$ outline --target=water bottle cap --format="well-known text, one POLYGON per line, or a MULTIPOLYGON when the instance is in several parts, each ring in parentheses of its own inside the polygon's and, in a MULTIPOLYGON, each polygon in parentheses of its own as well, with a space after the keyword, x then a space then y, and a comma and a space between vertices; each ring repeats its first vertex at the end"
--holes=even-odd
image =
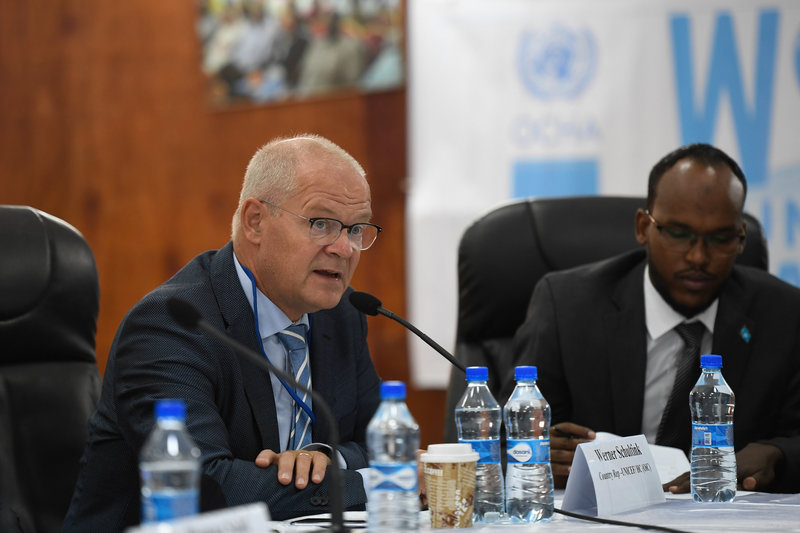
POLYGON ((538 371, 536 366, 517 366, 515 369, 515 379, 518 381, 534 381, 538 379, 538 371))
POLYGON ((386 381, 381 383, 381 399, 395 399, 404 400, 406 397, 406 386, 404 382, 398 381, 386 381))
POLYGON ((186 415, 186 410, 185 401, 178 399, 162 399, 156 401, 155 408, 155 416, 157 420, 170 419, 177 419, 181 421, 185 421, 186 415))
POLYGON ((466 368, 466 381, 488 381, 488 367, 482 366, 475 366, 466 368))
POLYGON ((704 355, 701 355, 700 362, 700 368, 722 368, 722 357, 719 355, 708 354, 704 355))

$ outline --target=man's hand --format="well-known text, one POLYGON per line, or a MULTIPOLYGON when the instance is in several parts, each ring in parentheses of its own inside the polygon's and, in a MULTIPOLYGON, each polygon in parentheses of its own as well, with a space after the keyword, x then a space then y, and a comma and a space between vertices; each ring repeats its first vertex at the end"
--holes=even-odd
POLYGON ((595 438, 595 432, 588 428, 569 422, 562 422, 551 427, 550 436, 551 460, 555 488, 560 489, 564 489, 570 472, 575 450, 580 443, 589 442, 595 438))
POLYGON ((764 491, 774 482, 776 475, 776 468, 784 458, 781 450, 775 446, 766 444, 750 443, 736 454, 737 466, 737 478, 742 489, 750 491, 764 491))
POLYGON ((673 494, 688 493, 690 489, 690 472, 685 472, 673 480, 669 482, 662 484, 662 489, 664 492, 668 491, 673 494))
POLYGON ((269 449, 261 451, 255 460, 257 466, 264 468, 274 464, 278 465, 278 481, 285 486, 291 484, 293 472, 297 489, 303 489, 307 486, 310 472, 310 478, 313 483, 318 484, 324 479, 325 473, 330 460, 326 454, 318 451, 288 450, 279 454, 269 449))
MULTIPOLYGON (((739 489, 751 491, 768 489, 776 477, 776 468, 783 459, 783 455, 780 449, 771 445, 754 443, 750 443, 736 454, 737 466, 737 478, 739 482, 739 489)), ((686 472, 668 483, 663 484, 663 490, 676 494, 690 492, 690 473, 686 472)))

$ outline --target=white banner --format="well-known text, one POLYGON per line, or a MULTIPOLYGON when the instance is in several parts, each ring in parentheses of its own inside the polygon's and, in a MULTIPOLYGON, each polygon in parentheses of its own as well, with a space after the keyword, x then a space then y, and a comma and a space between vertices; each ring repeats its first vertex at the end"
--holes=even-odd
MULTIPOLYGON (((647 175, 655 162, 671 150, 689 142, 709 142, 723 149, 741 164, 750 184, 746 209, 763 222, 769 242, 771 272, 800 286, 800 35, 800 3, 795 0, 650 0, 409 0, 410 193, 407 201, 409 314, 412 321, 447 348, 454 346, 457 299, 456 249, 463 230, 484 212, 512 198, 585 194, 645 195, 647 175)), ((420 341, 411 338, 412 376, 416 387, 445 388, 450 365, 420 341)))

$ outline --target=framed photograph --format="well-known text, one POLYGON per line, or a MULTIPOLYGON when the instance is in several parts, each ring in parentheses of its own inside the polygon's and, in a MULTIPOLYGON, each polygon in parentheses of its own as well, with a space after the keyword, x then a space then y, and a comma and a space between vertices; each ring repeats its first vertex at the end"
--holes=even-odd
POLYGON ((404 83, 403 0, 198 0, 197 32, 202 51, 202 69, 207 79, 211 101, 217 107, 245 104, 259 104, 308 98, 346 90, 374 91, 398 87, 404 83))

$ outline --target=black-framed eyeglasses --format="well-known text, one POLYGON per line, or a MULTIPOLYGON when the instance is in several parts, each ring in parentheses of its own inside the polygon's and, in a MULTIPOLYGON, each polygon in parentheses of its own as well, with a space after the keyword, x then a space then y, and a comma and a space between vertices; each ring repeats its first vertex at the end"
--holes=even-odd
POLYGON ((719 255, 732 255, 737 253, 739 244, 745 240, 745 232, 733 230, 706 234, 693 232, 686 228, 678 226, 660 224, 648 210, 644 211, 662 237, 666 247, 672 250, 685 253, 689 251, 698 240, 702 238, 709 252, 719 255))
POLYGON ((309 218, 293 212, 266 200, 259 200, 260 202, 273 207, 309 222, 309 238, 314 243, 323 246, 331 245, 340 237, 342 230, 347 230, 350 243, 356 250, 366 250, 372 246, 382 230, 380 226, 369 223, 358 223, 350 225, 346 225, 337 219, 322 217, 309 218))

